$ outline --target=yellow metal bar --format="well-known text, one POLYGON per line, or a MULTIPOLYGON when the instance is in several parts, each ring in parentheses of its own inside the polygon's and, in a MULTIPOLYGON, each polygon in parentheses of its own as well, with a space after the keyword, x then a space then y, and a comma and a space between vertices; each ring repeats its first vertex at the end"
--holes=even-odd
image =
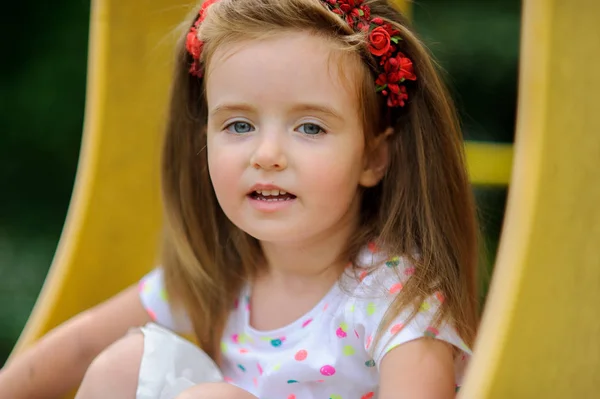
POLYGON ((84 309, 101 301, 137 280, 154 265, 160 229, 159 166, 161 128, 164 120, 174 39, 166 34, 178 24, 189 9, 186 3, 178 5, 171 0, 141 0, 137 1, 95 0, 92 4, 85 122, 82 148, 74 192, 65 226, 56 255, 38 301, 14 352, 19 351, 53 327, 84 309))
POLYGON ((410 0, 390 0, 390 1, 394 7, 401 11, 404 15, 410 18, 411 14, 411 10, 412 6, 411 5, 412 1, 410 0))
POLYGON ((508 185, 511 177, 513 157, 513 148, 511 144, 506 144, 487 142, 472 142, 468 141, 465 146, 467 162, 470 179, 473 185, 496 186, 501 186, 508 185))
MULTIPOLYGON (((509 184, 510 180, 512 165, 512 146, 507 144, 476 142, 466 142, 466 154, 469 173, 472 184, 480 186, 504 186, 509 184)), ((401 11, 405 15, 410 19, 412 15, 412 0, 390 0, 394 7, 401 11)))
POLYGON ((600 105, 596 95, 600 90, 600 27, 598 21, 600 2, 593 0, 524 0, 520 88, 515 163, 505 223, 488 303, 485 310, 482 328, 462 396, 469 399, 592 398, 600 397, 600 251, 600 105))

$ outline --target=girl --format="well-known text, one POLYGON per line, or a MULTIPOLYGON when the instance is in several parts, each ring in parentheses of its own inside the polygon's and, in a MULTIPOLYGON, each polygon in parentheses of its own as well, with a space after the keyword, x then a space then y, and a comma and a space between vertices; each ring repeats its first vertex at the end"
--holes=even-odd
POLYGON ((464 166, 462 140, 454 109, 426 51, 399 13, 383 0, 207 0, 189 22, 178 52, 162 163, 166 227, 162 266, 143 278, 139 292, 133 288, 61 326, 1 372, 0 397, 55 397, 82 381, 79 398, 201 398, 205 397, 310 398, 451 398, 460 382, 473 343, 477 321, 475 278, 477 239, 473 200, 464 166), (201 350, 172 333, 192 333, 201 350), (110 345, 133 327, 143 326, 110 345))

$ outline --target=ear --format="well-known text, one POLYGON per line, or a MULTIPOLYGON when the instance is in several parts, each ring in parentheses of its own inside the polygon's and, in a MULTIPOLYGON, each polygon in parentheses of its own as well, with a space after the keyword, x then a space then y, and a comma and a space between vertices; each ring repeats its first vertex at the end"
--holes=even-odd
POLYGON ((393 134, 393 130, 390 126, 381 134, 377 136, 371 149, 365 156, 365 164, 359 180, 359 184, 364 187, 372 187, 378 184, 385 174, 389 163, 389 142, 388 138, 393 134))

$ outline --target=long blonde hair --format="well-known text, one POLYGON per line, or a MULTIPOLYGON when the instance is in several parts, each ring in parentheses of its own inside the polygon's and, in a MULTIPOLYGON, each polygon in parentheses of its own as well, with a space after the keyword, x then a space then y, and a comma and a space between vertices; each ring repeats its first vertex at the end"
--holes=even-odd
MULTIPOLYGON (((466 172, 461 131, 453 104, 426 49, 411 30, 402 15, 385 0, 368 0, 372 17, 379 16, 393 25, 403 38, 402 51, 412 60, 418 80, 409 89, 410 98, 406 107, 391 112, 375 91, 375 75, 364 35, 354 33, 340 17, 323 7, 320 0, 222 0, 212 5, 199 33, 204 42, 203 59, 207 63, 215 49, 226 43, 271 37, 284 31, 304 31, 326 37, 346 51, 357 53, 364 62, 365 78, 358 86, 367 145, 375 135, 390 126, 395 130, 389 141, 390 163, 382 182, 375 187, 362 191, 359 228, 351 238, 345 255, 352 261, 368 241, 376 241, 381 249, 387 253, 406 256, 414 263, 415 271, 387 313, 383 327, 402 310, 411 309, 414 315, 420 303, 435 291, 441 291, 446 297, 438 312, 438 320, 450 320, 468 345, 473 343, 477 322, 476 266, 478 259, 477 228, 473 196, 466 172)), ((169 116, 164 144, 162 166, 162 185, 166 218, 163 258, 166 285, 173 306, 183 306, 192 322, 198 344, 218 362, 220 342, 227 318, 242 285, 258 273, 262 264, 262 254, 257 241, 231 223, 218 204, 207 168, 206 139, 207 107, 202 80, 189 74, 192 58, 186 51, 184 34, 177 48, 169 116)), ((185 25, 189 28, 195 18, 195 13, 185 25)))

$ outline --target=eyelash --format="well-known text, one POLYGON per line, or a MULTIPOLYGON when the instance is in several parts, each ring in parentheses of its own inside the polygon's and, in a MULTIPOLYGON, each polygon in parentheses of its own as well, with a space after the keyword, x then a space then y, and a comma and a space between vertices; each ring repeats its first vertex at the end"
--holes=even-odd
MULTIPOLYGON (((225 126, 223 129, 233 134, 237 134, 239 135, 247 133, 254 131, 254 127, 251 123, 243 121, 233 121, 225 126), (252 129, 248 132, 243 132, 239 133, 231 130, 232 127, 237 124, 246 124, 252 129)), ((303 126, 310 125, 317 127, 319 129, 319 133, 315 134, 311 134, 300 132, 303 135, 312 138, 316 138, 328 133, 320 124, 310 122, 306 122, 299 125, 297 129, 303 126)))

